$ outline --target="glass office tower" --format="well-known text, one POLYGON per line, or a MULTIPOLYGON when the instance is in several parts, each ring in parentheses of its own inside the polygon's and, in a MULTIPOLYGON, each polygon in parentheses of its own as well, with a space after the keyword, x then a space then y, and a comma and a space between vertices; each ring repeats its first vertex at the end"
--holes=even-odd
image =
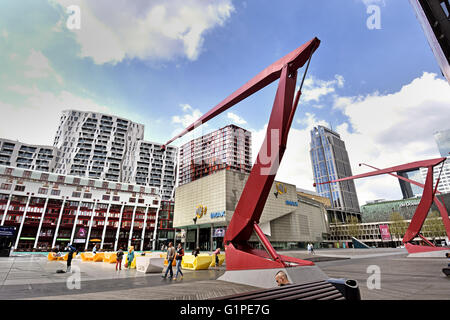
POLYGON ((318 126, 311 131, 310 155, 313 168, 314 180, 316 184, 316 191, 322 196, 330 199, 332 208, 339 212, 338 219, 344 222, 349 215, 355 215, 360 219, 360 210, 354 183, 353 181, 347 181, 329 184, 318 185, 320 183, 347 177, 352 175, 348 154, 345 147, 344 141, 341 140, 339 134, 323 126, 318 126))

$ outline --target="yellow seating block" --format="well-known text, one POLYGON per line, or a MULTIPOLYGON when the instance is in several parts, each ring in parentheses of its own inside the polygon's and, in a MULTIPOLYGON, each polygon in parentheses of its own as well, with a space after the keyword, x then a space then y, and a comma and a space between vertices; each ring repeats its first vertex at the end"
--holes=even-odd
POLYGON ((181 265, 183 269, 195 270, 194 269, 194 261, 196 257, 193 255, 184 255, 182 259, 182 261, 181 265))
POLYGON ((103 262, 104 257, 104 253, 103 252, 99 252, 97 253, 93 256, 92 261, 97 262, 103 262))
POLYGON ((211 263, 211 261, 212 257, 210 255, 206 254, 201 254, 196 257, 192 255, 189 255, 183 256, 182 264, 182 268, 184 269, 193 270, 204 270, 208 269, 211 263))
POLYGON ((92 252, 84 252, 80 254, 82 261, 93 261, 93 258, 94 256, 92 252))
POLYGON ((110 263, 116 263, 117 259, 117 254, 115 253, 109 252, 108 252, 104 253, 104 255, 103 262, 110 263))
MULTIPOLYGON (((219 259, 219 266, 221 266, 225 260, 225 254, 220 254, 218 255, 219 259)), ((216 261, 214 253, 212 256, 210 267, 215 267, 216 265, 216 261)))
POLYGON ((58 258, 54 252, 49 252, 48 256, 48 260, 51 261, 57 261, 58 259, 58 258))

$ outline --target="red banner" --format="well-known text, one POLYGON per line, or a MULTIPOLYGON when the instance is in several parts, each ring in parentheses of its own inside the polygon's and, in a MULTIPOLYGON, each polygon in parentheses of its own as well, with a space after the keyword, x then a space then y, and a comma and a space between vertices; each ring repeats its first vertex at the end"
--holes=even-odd
POLYGON ((380 233, 381 233, 381 237, 383 241, 389 241, 391 240, 391 236, 389 230, 389 226, 386 224, 382 224, 384 225, 379 225, 380 233))

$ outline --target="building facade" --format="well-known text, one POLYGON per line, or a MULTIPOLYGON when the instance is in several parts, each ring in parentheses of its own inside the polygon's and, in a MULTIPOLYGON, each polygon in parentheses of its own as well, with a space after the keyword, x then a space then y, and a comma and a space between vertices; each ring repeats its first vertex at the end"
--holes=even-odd
POLYGON ((48 172, 52 172, 55 165, 55 160, 57 153, 57 149, 50 146, 25 144, 21 142, 0 138, 0 165, 13 166, 15 167, 48 172))
POLYGON ((63 111, 54 141, 54 145, 58 150, 58 155, 56 159, 56 166, 54 172, 59 174, 74 175, 88 178, 99 179, 118 182, 122 182, 123 171, 130 168, 124 168, 123 163, 127 154, 132 151, 131 148, 132 144, 143 139, 144 131, 144 125, 135 123, 125 119, 114 116, 91 112, 85 112, 72 110, 63 111))
MULTIPOLYGON (((437 189, 438 191, 442 193, 446 193, 450 192, 450 157, 447 157, 447 159, 442 165, 436 166, 434 167, 433 174, 434 183, 437 183, 436 182, 439 177, 439 183, 437 189)), ((426 168, 419 168, 420 172, 422 176, 422 180, 425 182, 428 169, 426 168)))
POLYGON ((105 250, 115 250, 120 247, 124 249, 132 245, 139 251, 159 246, 159 240, 175 234, 172 227, 173 211, 173 202, 161 200, 158 188, 108 181, 9 167, 0 165, 0 220, 2 226, 16 226, 17 235, 14 247, 16 251, 27 251, 36 250, 47 251, 55 247, 61 247, 70 243, 76 244, 79 250, 90 250, 95 243, 105 250))
POLYGON ((319 126, 314 128, 311 132, 310 154, 313 172, 314 180, 316 184, 316 189, 320 196, 325 197, 330 199, 332 209, 343 219, 348 215, 355 215, 360 219, 359 214, 360 210, 354 182, 353 180, 320 185, 320 183, 347 177, 352 176, 352 172, 348 155, 346 150, 344 141, 341 140, 339 134, 323 126, 319 126))
MULTIPOLYGON (((175 203, 174 228, 185 229, 185 238, 186 248, 191 249, 198 245, 203 250, 212 250, 219 246, 223 246, 223 239, 228 225, 231 219, 249 175, 235 170, 222 170, 178 187, 175 194, 175 203)), ((304 248, 307 242, 321 243, 327 231, 328 224, 326 211, 322 203, 298 194, 294 185, 278 182, 274 182, 260 219, 259 224, 261 228, 276 249, 285 249, 304 248)), ((256 246, 260 243, 255 235, 249 241, 256 246)))
POLYGON ((440 153, 441 157, 446 157, 450 156, 450 129, 446 129, 448 130, 444 130, 438 131, 434 133, 434 137, 440 153))
POLYGON ((129 183, 146 186, 157 187, 160 191, 160 196, 165 200, 173 199, 176 181, 177 170, 178 148, 171 146, 167 146, 164 150, 161 144, 142 140, 134 143, 131 148, 131 152, 128 153, 124 162, 124 169, 123 181, 129 183))
POLYGON ((429 44, 441 69, 442 73, 450 84, 450 5, 449 0, 409 0, 423 29, 429 44))
POLYGON ((180 148, 179 175, 179 186, 206 176, 219 170, 230 169, 245 173, 250 173, 252 165, 251 132, 234 125, 227 126, 198 138, 192 140, 184 145, 180 148))

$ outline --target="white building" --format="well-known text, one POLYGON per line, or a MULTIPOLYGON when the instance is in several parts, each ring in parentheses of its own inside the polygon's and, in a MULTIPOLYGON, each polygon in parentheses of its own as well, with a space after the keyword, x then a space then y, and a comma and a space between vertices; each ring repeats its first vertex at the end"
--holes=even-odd
POLYGON ((146 141, 138 141, 132 145, 132 152, 129 152, 124 163, 124 172, 123 181, 129 183, 141 185, 157 187, 160 191, 161 198, 165 200, 173 199, 176 181, 178 149, 172 146, 167 146, 166 149, 162 149, 162 144, 146 141))
POLYGON ((129 120, 114 116, 100 113, 71 110, 63 111, 53 145, 58 149, 54 172, 57 173, 118 182, 130 183, 158 188, 163 199, 168 200, 173 199, 173 195, 176 179, 177 154, 178 148, 170 146, 162 151, 161 144, 144 141, 144 125, 133 122, 129 120))
POLYGON ((104 250, 115 250, 121 247, 125 249, 131 245, 138 250, 149 249, 157 239, 160 231, 165 232, 171 228, 171 224, 166 222, 169 218, 164 217, 158 188, 105 181, 10 167, 0 165, 0 220, 2 226, 16 226, 17 234, 14 249, 21 251, 30 251, 34 249, 46 251, 56 246, 63 246, 69 243, 73 243, 78 246, 80 250, 90 250, 96 243, 104 250), (164 219, 164 223, 159 222, 164 219))
POLYGON ((55 173, 73 175, 97 179, 103 179, 111 181, 122 182, 123 162, 133 143, 143 139, 144 131, 144 125, 135 123, 125 119, 114 116, 91 112, 84 112, 72 110, 65 110, 62 114, 57 132, 55 136, 54 147, 58 148, 58 155, 56 162, 55 173))
POLYGON ((0 138, 0 165, 14 166, 15 167, 50 172, 53 170, 55 164, 55 160, 57 152, 56 148, 50 146, 26 144, 21 142, 0 138))
MULTIPOLYGON (((440 175, 440 179, 439 184, 437 190, 442 193, 446 193, 450 192, 450 157, 447 157, 447 159, 443 164, 443 168, 442 165, 435 166, 433 174, 434 178, 434 185, 440 175), (442 171, 441 172, 441 167, 442 167, 442 171)), ((427 172, 427 168, 420 168, 420 172, 422 176, 423 181, 427 180, 426 179, 427 172)))

